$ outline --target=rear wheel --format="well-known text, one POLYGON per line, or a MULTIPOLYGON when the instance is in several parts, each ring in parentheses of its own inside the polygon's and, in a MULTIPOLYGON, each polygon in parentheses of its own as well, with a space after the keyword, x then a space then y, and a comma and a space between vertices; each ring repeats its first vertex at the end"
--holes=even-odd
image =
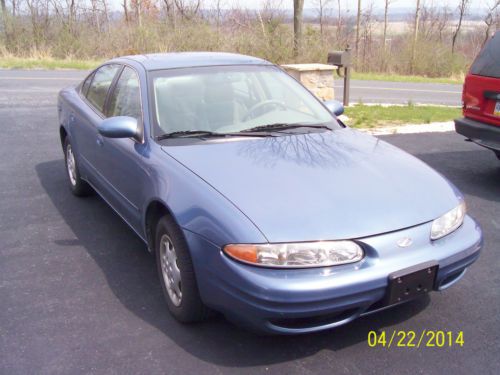
POLYGON ((170 313, 180 322, 188 323, 202 321, 208 316, 209 310, 203 303, 200 298, 194 270, 191 258, 187 244, 178 226, 170 216, 164 216, 158 223, 156 231, 155 244, 155 252, 158 272, 162 288, 170 313))
POLYGON ((89 195, 92 191, 91 187, 83 180, 81 179, 72 146, 67 136, 64 141, 64 145, 65 159, 66 169, 70 186, 72 193, 76 196, 84 196, 89 195))

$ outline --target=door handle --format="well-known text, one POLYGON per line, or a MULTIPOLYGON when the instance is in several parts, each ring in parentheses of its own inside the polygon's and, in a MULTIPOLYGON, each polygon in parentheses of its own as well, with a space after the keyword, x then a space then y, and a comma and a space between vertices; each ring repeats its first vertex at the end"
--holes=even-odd
POLYGON ((103 146, 104 142, 102 137, 100 136, 98 136, 96 142, 98 146, 103 146))

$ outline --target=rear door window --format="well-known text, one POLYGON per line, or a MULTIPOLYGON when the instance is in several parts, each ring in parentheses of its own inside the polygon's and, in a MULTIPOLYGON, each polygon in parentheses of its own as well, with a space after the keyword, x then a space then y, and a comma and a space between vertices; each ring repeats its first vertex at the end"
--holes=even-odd
POLYGON ((132 68, 125 67, 121 74, 109 99, 107 109, 107 114, 109 117, 118 116, 128 116, 133 117, 140 121, 142 117, 141 102, 139 82, 139 78, 132 68))
POLYGON ((86 95, 87 100, 98 110, 102 113, 108 91, 113 81, 114 77, 120 68, 120 65, 114 64, 108 64, 110 65, 105 65, 98 69, 95 73, 86 95))
POLYGON ((477 75, 496 78, 500 78, 500 31, 497 31, 493 37, 486 43, 482 50, 477 57, 471 67, 471 74, 477 75))

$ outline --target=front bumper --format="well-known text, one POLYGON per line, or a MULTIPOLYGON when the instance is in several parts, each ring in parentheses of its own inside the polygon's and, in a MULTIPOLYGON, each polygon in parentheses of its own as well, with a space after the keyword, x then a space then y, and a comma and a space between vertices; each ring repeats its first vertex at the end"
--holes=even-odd
POLYGON ((442 290, 452 285, 462 277, 467 267, 477 259, 482 245, 482 233, 476 222, 467 215, 463 225, 450 235, 436 241, 430 241, 429 237, 431 222, 403 230, 358 240, 365 250, 365 258, 358 263, 341 266, 291 270, 262 268, 245 265, 228 258, 218 247, 192 232, 184 231, 192 253, 201 297, 208 306, 223 313, 231 320, 250 329, 272 333, 291 334, 312 332, 332 328, 349 322, 362 315, 367 314, 384 307, 379 304, 386 294, 389 274, 424 262, 435 261, 439 266, 433 290, 442 290), (406 248, 399 248, 396 241, 404 237, 413 238, 413 244, 406 248))
POLYGON ((500 152, 500 126, 486 124, 467 118, 455 119, 455 126, 456 132, 466 137, 479 145, 497 152, 500 152))

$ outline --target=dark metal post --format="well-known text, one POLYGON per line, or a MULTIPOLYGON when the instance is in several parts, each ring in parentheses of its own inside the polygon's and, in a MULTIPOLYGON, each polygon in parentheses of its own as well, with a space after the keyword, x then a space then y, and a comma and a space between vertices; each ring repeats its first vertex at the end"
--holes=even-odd
MULTIPOLYGON (((343 97, 343 105, 348 107, 349 103, 350 83, 350 73, 351 67, 350 69, 350 64, 348 64, 344 66, 344 76, 343 97)), ((348 45, 346 49, 345 48, 345 53, 348 54, 348 60, 350 63, 350 54, 351 49, 348 45)))
POLYGON ((350 80, 351 60, 351 49, 348 44, 344 51, 335 51, 328 53, 327 63, 338 67, 337 72, 338 76, 344 78, 343 97, 343 103, 344 107, 349 105, 350 80), (344 75, 342 75, 340 68, 343 68, 344 75))

